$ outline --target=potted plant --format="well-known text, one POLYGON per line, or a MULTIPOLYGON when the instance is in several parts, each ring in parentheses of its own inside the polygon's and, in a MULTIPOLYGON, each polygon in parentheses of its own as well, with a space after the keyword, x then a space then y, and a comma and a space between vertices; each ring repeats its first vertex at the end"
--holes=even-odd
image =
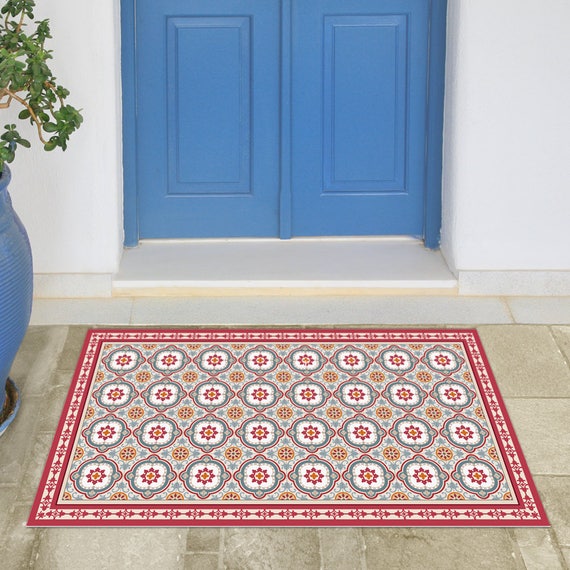
MULTIPOLYGON (((51 37, 48 20, 34 21, 35 0, 5 0, 0 11, 0 108, 20 107, 18 118, 31 124, 45 150, 50 151, 58 147, 65 151, 70 136, 81 124, 83 119, 79 111, 67 103, 68 90, 59 84, 49 66, 53 53, 44 46, 51 37)), ((13 419, 19 406, 17 389, 8 377, 11 366, 28 326, 32 301, 32 260, 29 242, 25 229, 13 209, 7 187, 11 177, 7 164, 12 162, 18 147, 31 147, 30 142, 20 135, 15 124, 8 123, 0 137, 0 436, 13 419)))

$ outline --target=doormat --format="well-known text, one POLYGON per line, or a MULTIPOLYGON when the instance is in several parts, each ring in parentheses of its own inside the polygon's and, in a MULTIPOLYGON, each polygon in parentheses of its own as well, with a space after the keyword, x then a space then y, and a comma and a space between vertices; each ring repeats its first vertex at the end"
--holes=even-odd
POLYGON ((32 526, 544 526, 549 524, 475 330, 260 330, 89 330, 28 524, 32 526))

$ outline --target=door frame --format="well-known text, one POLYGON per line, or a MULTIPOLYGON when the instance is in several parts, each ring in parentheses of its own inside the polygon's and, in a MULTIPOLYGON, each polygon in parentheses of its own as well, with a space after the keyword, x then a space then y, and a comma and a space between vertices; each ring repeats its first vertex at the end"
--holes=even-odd
MULTIPOLYGON (((427 0, 430 9, 428 69, 424 179, 424 229, 422 238, 426 247, 432 249, 439 248, 442 213, 442 163, 447 11, 447 0, 427 0)), ((121 0, 121 67, 122 89, 123 147, 124 234, 124 247, 135 247, 139 241, 136 138, 137 132, 136 115, 137 99, 136 70, 135 19, 136 0, 121 0)), ((280 167, 280 238, 291 238, 291 47, 292 0, 281 0, 282 27, 281 42, 281 123, 280 144, 281 148, 280 167)))

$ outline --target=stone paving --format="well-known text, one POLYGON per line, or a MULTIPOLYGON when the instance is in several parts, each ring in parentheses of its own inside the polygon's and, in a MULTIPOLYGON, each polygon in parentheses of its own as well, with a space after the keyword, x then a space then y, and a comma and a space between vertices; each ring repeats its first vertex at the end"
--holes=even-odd
POLYGON ((570 326, 506 325, 477 326, 515 428, 552 525, 551 529, 532 529, 284 528, 189 528, 29 528, 25 525, 64 402, 87 327, 83 326, 34 326, 30 328, 10 375, 21 389, 22 406, 18 417, 0 441, 0 568, 10 570, 33 568, 49 570, 157 568, 162 570, 185 569, 309 570, 314 569, 341 570, 433 568, 437 570, 471 568, 510 569, 568 569, 570 565, 570 362, 570 326))

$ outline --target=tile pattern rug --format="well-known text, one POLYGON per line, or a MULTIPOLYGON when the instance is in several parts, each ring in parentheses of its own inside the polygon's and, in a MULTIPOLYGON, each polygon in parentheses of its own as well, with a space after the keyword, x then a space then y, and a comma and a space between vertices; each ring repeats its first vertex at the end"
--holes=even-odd
POLYGON ((544 526, 548 523, 475 330, 324 330, 290 329, 260 330, 89 330, 28 524, 34 526, 245 526, 544 526))

